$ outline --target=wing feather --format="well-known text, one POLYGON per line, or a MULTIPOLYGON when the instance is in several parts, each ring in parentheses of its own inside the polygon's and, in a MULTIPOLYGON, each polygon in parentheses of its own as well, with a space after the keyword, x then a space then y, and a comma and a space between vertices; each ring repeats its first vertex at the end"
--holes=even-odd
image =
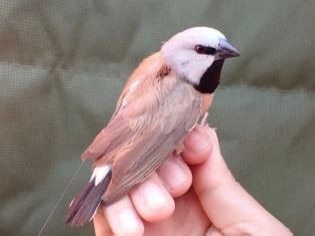
MULTIPOLYGON (((164 100, 160 101, 159 109, 151 115, 151 120, 155 121, 147 125, 144 133, 138 135, 136 139, 128 145, 128 147, 116 155, 113 165, 113 177, 103 199, 106 204, 110 204, 126 194, 137 184, 145 180, 152 172, 158 168, 161 164, 176 147, 179 146, 184 138, 195 125, 200 118, 201 102, 201 96, 193 96, 192 92, 188 86, 179 84, 180 82, 175 84, 169 95, 164 100), (179 99, 185 97, 185 100, 171 100, 176 97, 179 99)), ((140 121, 134 121, 135 124, 140 121)))
POLYGON ((82 155, 82 159, 85 160, 90 158, 92 159, 96 159, 102 156, 107 153, 109 153, 118 148, 131 138, 133 133, 129 125, 127 120, 122 116, 118 116, 113 120, 96 136, 94 140, 82 155))
POLYGON ((181 143, 184 138, 197 122, 201 115, 202 95, 195 90, 190 84, 184 82, 170 73, 159 73, 160 68, 166 68, 158 54, 154 54, 143 62, 130 78, 118 102, 116 110, 107 127, 103 129, 86 151, 82 155, 82 159, 92 158, 94 161, 94 166, 98 166, 112 164, 112 179, 107 189, 103 200, 108 204, 117 200, 126 194, 137 184, 145 180, 154 170, 158 168, 171 152, 181 143))

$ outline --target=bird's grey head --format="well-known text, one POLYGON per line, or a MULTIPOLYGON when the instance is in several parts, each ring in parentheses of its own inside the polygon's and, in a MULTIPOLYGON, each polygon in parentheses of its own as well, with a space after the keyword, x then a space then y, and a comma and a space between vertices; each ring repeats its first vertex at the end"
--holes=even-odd
POLYGON ((220 74, 224 60, 230 57, 240 56, 238 50, 232 46, 221 32, 215 29, 207 27, 194 27, 181 32, 175 35, 164 44, 161 49, 161 54, 167 64, 177 76, 192 84, 196 89, 203 93, 213 93, 219 83, 220 78, 220 74))

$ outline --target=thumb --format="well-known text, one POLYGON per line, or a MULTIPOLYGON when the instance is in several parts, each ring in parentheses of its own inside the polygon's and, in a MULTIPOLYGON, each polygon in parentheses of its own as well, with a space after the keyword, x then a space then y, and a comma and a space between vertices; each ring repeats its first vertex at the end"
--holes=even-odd
POLYGON ((290 235, 288 229, 284 226, 268 212, 255 200, 249 195, 235 179, 225 163, 220 151, 218 139, 215 130, 205 126, 201 132, 207 132, 209 141, 212 145, 211 154, 204 162, 198 165, 192 166, 193 182, 193 186, 201 204, 206 214, 215 227, 219 229, 223 233, 229 235, 244 233, 251 235, 290 235))

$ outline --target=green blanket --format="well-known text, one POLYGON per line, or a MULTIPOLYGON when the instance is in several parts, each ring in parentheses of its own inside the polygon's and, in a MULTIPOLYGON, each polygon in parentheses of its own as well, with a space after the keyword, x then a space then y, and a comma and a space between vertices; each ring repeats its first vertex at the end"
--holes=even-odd
MULTIPOLYGON (((216 27, 226 34, 232 43, 240 49, 242 57, 226 62, 221 85, 217 91, 215 101, 210 113, 209 121, 211 125, 217 127, 224 157, 236 177, 248 191, 297 235, 306 236, 315 236, 315 35, 315 1, 251 1, 200 1, 100 1, 70 0, 56 1, 13 0, 0 2, 0 187, 0 236, 36 235, 80 163, 80 155, 100 129, 104 126, 112 114, 116 100, 127 77, 140 60, 155 51, 159 50, 161 43, 175 33, 189 27, 202 25, 216 27)), ((90 165, 86 163, 69 189, 46 228, 43 235, 93 235, 93 228, 89 225, 76 230, 64 224, 65 211, 74 194, 90 176, 90 165)))

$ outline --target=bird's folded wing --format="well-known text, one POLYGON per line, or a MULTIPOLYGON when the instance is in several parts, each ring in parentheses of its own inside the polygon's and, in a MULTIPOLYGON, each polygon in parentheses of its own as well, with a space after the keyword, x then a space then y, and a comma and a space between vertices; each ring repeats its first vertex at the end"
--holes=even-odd
MULTIPOLYGON (((143 181, 155 170, 156 170, 167 157, 182 141, 187 134, 195 125, 200 118, 201 96, 196 96, 191 89, 189 85, 177 84, 169 93, 167 97, 159 101, 159 105, 158 110, 151 115, 143 116, 133 120, 129 120, 130 128, 139 130, 128 144, 117 152, 114 160, 112 172, 112 180, 107 190, 103 200, 108 204, 117 200, 130 191, 132 187, 143 181), (140 127, 146 127, 143 129, 140 127)), ((102 163, 102 157, 98 161, 102 163)))
MULTIPOLYGON (((136 184, 141 182, 156 169, 157 169, 169 154, 180 144, 183 139, 194 126, 200 118, 202 101, 201 95, 189 84, 177 78, 171 74, 160 77, 156 77, 157 71, 135 82, 136 86, 130 86, 133 92, 128 92, 122 97, 118 111, 112 118, 107 126, 95 139, 83 155, 83 159, 90 158, 94 159, 94 166, 112 165, 112 179, 109 185, 104 198, 105 203, 109 203, 115 201, 130 191, 136 184)), ((138 73, 142 75, 146 73, 138 73)))

